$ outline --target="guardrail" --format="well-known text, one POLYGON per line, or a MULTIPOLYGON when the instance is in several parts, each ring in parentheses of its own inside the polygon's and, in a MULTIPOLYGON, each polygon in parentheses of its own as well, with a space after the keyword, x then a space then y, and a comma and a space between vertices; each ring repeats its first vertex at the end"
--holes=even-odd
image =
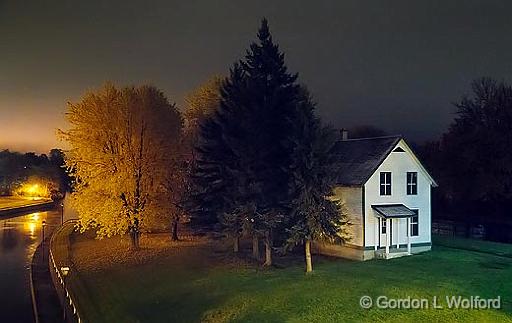
POLYGON ((64 228, 66 224, 76 223, 76 220, 67 220, 64 224, 54 231, 50 240, 49 251, 49 264, 50 270, 52 277, 53 282, 57 291, 61 305, 64 310, 65 314, 65 321, 83 323, 78 310, 73 299, 73 297, 66 286, 65 274, 61 272, 64 267, 60 268, 56 264, 52 249, 54 239, 57 234, 64 228))

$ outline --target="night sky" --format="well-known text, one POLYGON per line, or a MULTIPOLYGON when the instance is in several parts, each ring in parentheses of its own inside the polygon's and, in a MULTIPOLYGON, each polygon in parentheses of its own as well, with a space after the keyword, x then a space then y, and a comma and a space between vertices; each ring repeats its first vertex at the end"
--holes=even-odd
POLYGON ((0 0, 0 148, 44 152, 55 146, 62 146, 55 137, 55 129, 65 127, 64 116, 67 101, 77 101, 86 90, 96 88, 110 80, 119 85, 150 83, 162 89, 170 99, 181 106, 184 94, 198 86, 213 74, 225 75, 233 62, 242 56, 256 32, 262 17, 267 17, 275 40, 286 54, 286 60, 291 71, 299 72, 300 80, 308 86, 318 102, 319 114, 327 121, 338 127, 348 127, 360 124, 373 124, 393 133, 400 133, 415 141, 437 138, 445 129, 453 117, 452 102, 469 92, 469 84, 473 78, 487 76, 510 81, 512 73, 512 2, 508 1, 275 1, 101 1, 40 1, 0 0))

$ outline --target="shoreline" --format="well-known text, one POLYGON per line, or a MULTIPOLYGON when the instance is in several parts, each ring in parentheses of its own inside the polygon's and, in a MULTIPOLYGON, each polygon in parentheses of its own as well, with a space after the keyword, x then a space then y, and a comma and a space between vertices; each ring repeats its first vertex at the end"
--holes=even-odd
POLYGON ((34 211, 45 210, 55 207, 56 203, 52 200, 43 200, 37 202, 24 205, 16 206, 12 207, 0 208, 0 218, 4 218, 26 212, 34 211))

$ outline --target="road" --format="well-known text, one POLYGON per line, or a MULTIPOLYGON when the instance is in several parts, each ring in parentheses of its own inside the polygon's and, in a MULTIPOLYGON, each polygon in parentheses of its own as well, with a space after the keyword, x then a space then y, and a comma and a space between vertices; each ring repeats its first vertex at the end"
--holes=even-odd
MULTIPOLYGON (((30 287, 29 270, 32 257, 37 246, 41 241, 43 233, 42 221, 46 222, 44 230, 45 234, 49 234, 54 228, 61 224, 61 210, 58 208, 48 211, 27 213, 8 218, 0 218, 0 322, 33 322, 32 305, 30 287)), ((75 214, 68 205, 68 201, 65 201, 64 214, 64 220, 74 218, 75 214)))

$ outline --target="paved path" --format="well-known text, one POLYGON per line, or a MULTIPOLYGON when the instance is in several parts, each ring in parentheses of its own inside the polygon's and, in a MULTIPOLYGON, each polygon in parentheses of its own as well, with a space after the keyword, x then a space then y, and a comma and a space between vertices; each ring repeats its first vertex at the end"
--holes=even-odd
POLYGON ((56 323, 63 322, 63 312, 54 286, 52 282, 52 278, 49 269, 48 256, 49 238, 45 238, 45 241, 38 246, 32 260, 32 278, 34 294, 34 299, 36 304, 38 317, 38 322, 43 323, 56 323))

